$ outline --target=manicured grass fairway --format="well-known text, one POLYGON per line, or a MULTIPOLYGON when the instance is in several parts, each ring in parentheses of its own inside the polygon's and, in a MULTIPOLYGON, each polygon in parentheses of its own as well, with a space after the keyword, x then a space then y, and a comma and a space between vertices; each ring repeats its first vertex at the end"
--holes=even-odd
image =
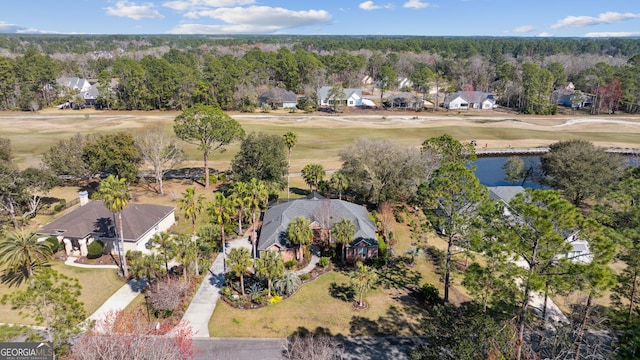
MULTIPOLYGON (((491 112, 447 113, 401 113, 377 110, 374 115, 354 112, 331 116, 275 113, 263 114, 229 114, 240 122, 246 132, 254 131, 280 135, 291 129, 298 134, 298 141, 292 152, 291 172, 298 172, 307 163, 322 163, 327 170, 340 168, 339 151, 360 137, 385 138, 404 145, 418 147, 425 139, 447 133, 462 141, 476 139, 479 145, 485 144, 490 148, 506 148, 509 143, 515 147, 527 147, 545 145, 561 140, 580 138, 604 146, 627 147, 640 147, 640 118, 629 116, 605 116, 595 117, 587 115, 544 117, 525 116, 491 112)), ((99 133, 119 131, 135 132, 157 124, 164 126, 168 134, 172 132, 173 121, 179 112, 102 112, 91 110, 79 112, 65 112, 54 110, 44 110, 37 114, 19 113, 0 113, 0 136, 11 139, 15 158, 23 166, 33 166, 50 147, 58 141, 76 134, 99 133)), ((229 146, 226 152, 213 154, 211 158, 211 166, 223 170, 229 168, 229 162, 238 151, 240 145, 236 143, 229 146)), ((194 145, 184 144, 188 161, 181 166, 201 166, 201 154, 194 145)))

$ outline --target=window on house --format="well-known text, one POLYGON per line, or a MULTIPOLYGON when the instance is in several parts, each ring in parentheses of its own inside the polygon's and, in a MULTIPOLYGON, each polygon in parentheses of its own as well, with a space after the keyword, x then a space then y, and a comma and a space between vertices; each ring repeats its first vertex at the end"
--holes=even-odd
POLYGON ((367 248, 365 247, 358 247, 357 250, 357 255, 361 257, 366 258, 367 252, 367 248))

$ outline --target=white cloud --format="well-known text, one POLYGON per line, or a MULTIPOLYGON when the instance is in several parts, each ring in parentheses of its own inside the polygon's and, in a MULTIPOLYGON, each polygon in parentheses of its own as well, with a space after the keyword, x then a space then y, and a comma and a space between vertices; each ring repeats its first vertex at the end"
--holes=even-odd
POLYGON ((369 11, 379 9, 382 7, 374 4, 373 1, 366 1, 364 2, 359 4, 359 8, 363 10, 369 11))
POLYGON ((426 8, 431 6, 431 4, 427 2, 423 2, 419 0, 410 0, 403 4, 404 9, 405 8, 415 8, 417 9, 422 8, 426 8))
POLYGON ((305 26, 327 24, 333 19, 328 12, 321 10, 295 11, 282 8, 278 8, 262 6, 223 8, 190 12, 187 16, 193 18, 207 17, 221 21, 227 24, 219 25, 195 24, 182 24, 170 31, 170 33, 194 34, 199 33, 207 34, 214 33, 240 33, 244 34, 251 33, 274 33, 280 30, 305 26))
POLYGON ((0 32, 5 33, 18 33, 18 32, 26 30, 26 28, 15 24, 12 24, 4 22, 0 22, 0 32))
POLYGON ((529 25, 523 25, 525 26, 520 26, 512 29, 508 32, 517 33, 526 33, 534 31, 535 29, 533 26, 529 25))
POLYGON ((106 7, 107 14, 112 16, 127 17, 135 20, 148 19, 161 19, 165 17, 156 10, 152 9, 154 5, 151 3, 138 4, 131 2, 125 0, 116 2, 115 7, 106 7))
POLYGON ((23 26, 7 23, 0 20, 0 33, 5 33, 28 34, 61 34, 60 32, 44 30, 40 30, 32 28, 28 28, 23 26))
POLYGON ((640 32, 592 32, 584 34, 584 37, 631 37, 640 36, 640 32))
POLYGON ((229 7, 255 4, 257 2, 254 0, 178 0, 174 1, 169 1, 162 4, 165 7, 180 11, 191 10, 199 10, 212 8, 229 7))
POLYGON ((598 14, 598 17, 584 16, 569 16, 560 20, 550 28, 555 29, 567 27, 580 27, 601 24, 606 23, 606 24, 618 22, 626 20, 640 18, 640 13, 628 13, 608 12, 598 14))
POLYGON ((540 37, 550 37, 554 36, 553 34, 545 32, 542 32, 535 36, 540 37))

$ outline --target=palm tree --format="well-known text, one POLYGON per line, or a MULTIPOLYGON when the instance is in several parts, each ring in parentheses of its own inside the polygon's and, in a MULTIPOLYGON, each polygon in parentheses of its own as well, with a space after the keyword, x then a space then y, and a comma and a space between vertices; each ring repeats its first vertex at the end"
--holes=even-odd
MULTIPOLYGON (((206 200, 205 196, 201 194, 197 197, 195 193, 195 188, 190 187, 185 189, 185 192, 182 194, 182 198, 178 199, 178 206, 183 212, 185 217, 189 219, 191 223, 192 227, 192 240, 195 244, 196 240, 196 224, 199 217, 202 212, 206 200)), ((196 256, 195 267, 195 273, 198 274, 199 272, 198 260, 198 256, 196 256)))
POLYGON ((341 200, 341 196, 344 190, 348 187, 349 183, 347 177, 342 170, 337 170, 332 176, 330 182, 333 187, 338 191, 339 199, 340 200, 341 200))
POLYGON ((252 243, 253 247, 253 256, 255 260, 256 254, 256 236, 257 238, 256 225, 257 220, 256 217, 257 213, 264 207, 264 209, 269 197, 269 192, 264 182, 253 177, 247 186, 248 190, 248 201, 247 205, 250 210, 252 214, 252 228, 253 230, 251 238, 252 243))
POLYGON ((151 284, 153 280, 158 278, 166 274, 165 269, 163 266, 163 260, 161 256, 157 254, 153 253, 154 254, 144 255, 131 262, 131 271, 133 277, 142 278, 146 278, 148 284, 151 284))
POLYGON ((291 198, 290 197, 290 165, 292 148, 296 145, 297 141, 297 134, 290 130, 289 131, 283 135, 283 136, 286 147, 287 145, 288 151, 288 155, 287 178, 287 199, 291 198))
POLYGON ((237 181, 232 184, 231 191, 231 196, 233 200, 234 204, 238 210, 238 219, 239 233, 243 235, 242 226, 242 219, 244 215, 245 210, 251 200, 249 196, 249 188, 247 184, 241 181, 237 181))
POLYGON ((185 281, 189 280, 188 279, 188 269, 191 263, 194 262, 198 255, 197 248, 196 244, 192 240, 188 235, 184 234, 179 234, 174 237, 175 244, 177 251, 177 256, 180 260, 183 266, 183 273, 185 281))
POLYGON ((356 231, 355 225, 352 219, 341 218, 338 222, 334 223, 331 230, 332 236, 341 247, 341 260, 344 264, 345 258, 345 245, 353 241, 356 231))
POLYGON ((289 296, 295 292, 300 287, 301 281, 299 276, 293 271, 287 271, 281 276, 277 278, 273 281, 273 285, 274 289, 277 293, 282 295, 289 296))
POLYGON ((272 281, 277 278, 283 276, 284 272, 284 264, 282 258, 278 252, 272 251, 265 251, 261 258, 256 259, 255 269, 257 275, 266 279, 268 284, 268 296, 271 297, 272 281))
POLYGON ((175 243, 170 234, 165 232, 155 234, 152 238, 151 242, 159 247, 160 254, 164 259, 165 270, 168 272, 169 271, 168 266, 168 260, 174 256, 175 256, 175 243))
POLYGON ((300 216, 292 220, 287 227, 287 237, 289 241, 293 244, 298 246, 298 250, 297 259, 300 260, 302 251, 301 251, 304 246, 309 244, 313 238, 313 231, 310 226, 312 221, 303 216, 300 216))
POLYGON ((18 284, 27 278, 32 276, 37 267, 44 265, 52 256, 51 244, 46 241, 38 242, 35 232, 18 230, 8 234, 5 238, 0 241, 0 261, 6 265, 5 272, 5 277, 10 274, 14 276, 21 276, 17 281, 18 284))
POLYGON ((241 287, 241 291, 243 296, 245 295, 244 284, 244 275, 246 271, 252 264, 252 259, 248 249, 244 247, 230 249, 229 258, 229 267, 234 273, 239 275, 240 279, 241 287))
POLYGON ((302 176, 306 184, 309 186, 310 190, 317 189, 319 182, 323 180, 325 173, 324 167, 320 164, 306 164, 302 170, 302 176))
POLYGON ((221 192, 216 192, 213 203, 210 203, 208 210, 210 215, 213 219, 215 224, 220 226, 224 269, 226 273, 226 258, 224 225, 229 222, 231 218, 235 215, 234 205, 232 199, 228 198, 221 192))
POLYGON ((354 286, 359 294, 358 306, 363 307, 363 294, 370 289, 377 280, 377 275, 374 270, 366 266, 360 262, 358 262, 356 270, 349 274, 351 285, 354 286))
POLYGON ((123 226, 122 221, 122 210, 129 204, 130 196, 125 178, 119 178, 110 174, 108 177, 101 181, 97 194, 98 198, 102 199, 105 207, 118 216, 119 234, 119 240, 118 253, 120 261, 121 270, 125 278, 128 278, 128 270, 126 261, 126 257, 123 253, 124 249, 123 226))

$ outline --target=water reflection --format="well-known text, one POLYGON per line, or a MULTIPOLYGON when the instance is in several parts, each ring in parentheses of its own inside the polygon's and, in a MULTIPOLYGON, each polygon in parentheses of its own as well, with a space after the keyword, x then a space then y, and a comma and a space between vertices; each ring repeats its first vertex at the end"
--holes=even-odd
MULTIPOLYGON (((506 180, 503 169, 505 163, 509 157, 482 157, 484 158, 479 158, 472 164, 476 167, 475 174, 483 185, 488 186, 522 185, 519 183, 512 183, 506 180)), ((524 162, 525 168, 534 167, 534 174, 539 173, 540 167, 540 156, 521 156, 524 162)), ((544 188, 534 177, 527 180, 522 186, 526 188, 544 188)))
MULTIPOLYGON (((475 174, 483 185, 488 186, 497 186, 520 185, 520 183, 512 183, 505 179, 503 167, 509 157, 483 157, 478 159, 472 164, 476 167, 475 174)), ((545 188, 545 186, 541 185, 538 178, 540 173, 540 156, 520 156, 523 160, 526 168, 533 167, 534 171, 534 176, 523 184, 524 188, 545 188)), ((640 166, 640 157, 636 156, 624 156, 626 164, 630 166, 640 166)))

